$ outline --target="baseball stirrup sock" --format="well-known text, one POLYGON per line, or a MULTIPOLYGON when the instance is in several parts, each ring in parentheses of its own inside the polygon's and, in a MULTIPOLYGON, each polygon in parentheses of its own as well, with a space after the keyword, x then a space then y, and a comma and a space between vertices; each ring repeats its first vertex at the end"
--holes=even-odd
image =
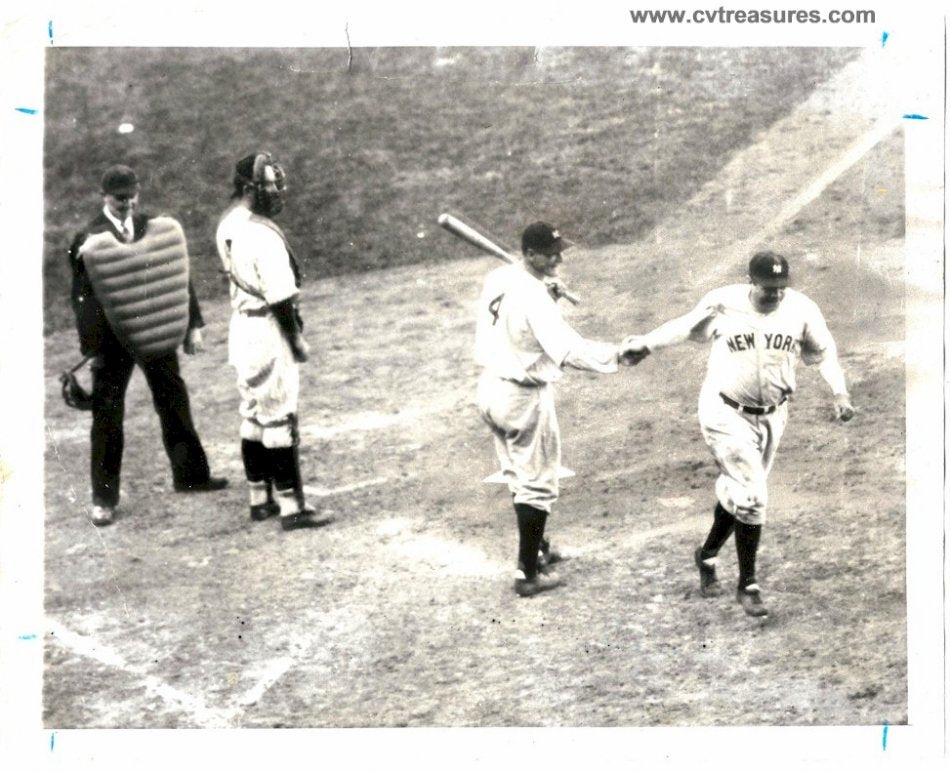
POLYGON ((261 506, 271 501, 272 499, 270 482, 266 480, 260 481, 254 481, 248 480, 249 490, 249 501, 251 506, 261 506))
POLYGON ((297 513, 305 508, 305 504, 299 467, 299 456, 297 447, 283 447, 279 448, 271 448, 269 452, 273 463, 275 496, 280 506, 280 512, 282 516, 297 513))
POLYGON ((543 536, 547 513, 526 504, 515 504, 515 509, 519 532, 519 563, 523 567, 526 578, 532 579, 537 575, 538 567, 538 553, 543 536))
POLYGON ((750 584, 755 583, 756 556, 762 529, 762 525, 750 525, 737 520, 735 528, 735 538, 739 570, 739 587, 744 588, 750 584))
POLYGON ((276 447, 268 450, 274 480, 279 487, 301 487, 301 477, 299 465, 299 453, 297 447, 276 447))
POLYGON ((274 491, 274 497, 279 507, 279 513, 281 517, 290 516, 298 513, 304 509, 302 492, 294 488, 288 488, 284 489, 278 488, 274 491))
POLYGON ((716 556, 722 546, 732 533, 736 525, 736 519, 718 501, 714 513, 714 522, 702 547, 701 555, 702 559, 710 559, 716 556))
POLYGON ((241 447, 242 458, 246 477, 249 482, 260 482, 268 480, 272 476, 270 460, 268 452, 264 445, 260 442, 242 438, 241 447))

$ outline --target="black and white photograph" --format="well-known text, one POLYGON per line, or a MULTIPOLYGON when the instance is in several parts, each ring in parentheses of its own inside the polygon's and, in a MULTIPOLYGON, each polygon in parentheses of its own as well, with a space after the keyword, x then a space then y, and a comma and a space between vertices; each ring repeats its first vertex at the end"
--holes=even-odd
POLYGON ((729 767, 753 762, 818 768, 941 767, 946 760, 944 425, 944 223, 945 17, 885 2, 706 6, 636 3, 462 7, 357 3, 303 11, 278 4, 230 17, 214 8, 32 10, 5 25, 4 224, 14 243, 2 265, 3 401, 12 417, 0 445, 3 762, 8 768, 148 767, 220 759, 239 769, 274 761, 347 768, 397 762, 416 768, 611 765, 648 768, 729 767))

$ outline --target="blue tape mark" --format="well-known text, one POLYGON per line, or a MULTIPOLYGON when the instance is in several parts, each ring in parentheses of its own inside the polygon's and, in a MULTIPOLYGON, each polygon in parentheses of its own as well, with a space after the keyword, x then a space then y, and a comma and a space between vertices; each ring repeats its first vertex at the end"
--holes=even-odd
POLYGON ((887 750, 887 744, 888 730, 889 726, 886 720, 883 725, 882 746, 882 750, 887 750))
POLYGON ((37 636, 34 632, 29 634, 25 634, 19 635, 18 639, 26 641, 27 640, 33 640, 37 639, 37 636))
POLYGON ((885 31, 882 34, 881 44, 883 48, 884 47, 889 37, 889 33, 885 31))
POLYGON ((53 46, 53 22, 51 19, 48 23, 48 34, 51 46, 52 44, 53 46))
POLYGON ((39 110, 32 108, 20 107, 16 107, 15 110, 26 114, 32 115, 36 114, 39 110))
POLYGON ((54 749, 55 743, 55 732, 51 732, 50 737, 50 749, 51 753, 54 749))
POLYGON ((902 116, 904 119, 919 120, 929 120, 928 116, 917 114, 905 114, 902 116))

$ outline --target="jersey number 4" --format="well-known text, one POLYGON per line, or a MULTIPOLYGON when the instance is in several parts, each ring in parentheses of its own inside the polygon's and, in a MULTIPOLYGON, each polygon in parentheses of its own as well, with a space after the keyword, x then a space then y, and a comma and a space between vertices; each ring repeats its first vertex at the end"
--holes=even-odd
POLYGON ((491 301, 489 304, 488 309, 493 318, 492 326, 496 325, 499 317, 499 308, 504 296, 504 292, 491 301))

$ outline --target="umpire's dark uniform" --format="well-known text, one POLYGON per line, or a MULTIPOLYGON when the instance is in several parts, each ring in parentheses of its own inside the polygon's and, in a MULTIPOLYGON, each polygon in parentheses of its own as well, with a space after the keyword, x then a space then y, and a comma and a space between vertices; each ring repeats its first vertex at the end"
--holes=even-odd
MULTIPOLYGON (((111 220, 102 211, 74 238, 69 250, 69 259, 73 274, 71 301, 76 317, 82 355, 99 357, 93 369, 92 400, 91 457, 90 461, 93 504, 112 508, 118 504, 121 465, 124 443, 123 423, 125 395, 135 363, 139 365, 145 375, 161 425, 163 443, 171 464, 175 488, 181 490, 207 485, 210 475, 207 457, 194 427, 186 387, 180 375, 177 353, 173 351, 146 361, 136 361, 116 337, 96 296, 79 252, 80 247, 89 235, 109 231, 120 241, 124 239, 111 220)), ((204 325, 193 287, 189 281, 189 330, 204 325)), ((132 241, 140 240, 145 234, 148 215, 134 214, 132 241)))

